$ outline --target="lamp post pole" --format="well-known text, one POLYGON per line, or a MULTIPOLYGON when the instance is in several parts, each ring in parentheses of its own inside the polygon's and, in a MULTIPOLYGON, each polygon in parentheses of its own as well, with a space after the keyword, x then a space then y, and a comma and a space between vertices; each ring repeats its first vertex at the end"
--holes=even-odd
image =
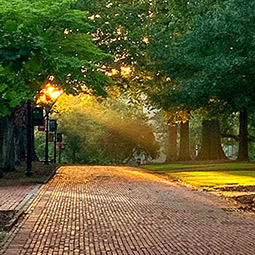
POLYGON ((49 133, 49 111, 46 111, 46 116, 45 131, 46 135, 45 146, 45 159, 44 163, 45 165, 49 165, 48 152, 48 151, 49 135, 48 137, 49 133))
POLYGON ((57 159, 57 124, 56 122, 56 127, 54 133, 54 163, 56 163, 57 159))
POLYGON ((31 106, 31 102, 29 99, 27 102, 27 154, 26 167, 26 171, 25 175, 29 177, 30 177, 33 175, 32 168, 32 119, 31 106))

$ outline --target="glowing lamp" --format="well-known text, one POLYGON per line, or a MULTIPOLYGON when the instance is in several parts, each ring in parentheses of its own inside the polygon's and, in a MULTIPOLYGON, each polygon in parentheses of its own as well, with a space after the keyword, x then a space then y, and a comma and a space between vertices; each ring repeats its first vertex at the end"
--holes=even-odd
POLYGON ((63 90, 54 86, 50 85, 52 84, 47 84, 45 88, 41 90, 40 95, 36 103, 39 104, 47 104, 51 101, 53 101, 57 99, 63 92, 63 90))
POLYGON ((121 69, 121 76, 125 78, 127 78, 131 75, 133 70, 132 69, 130 66, 122 66, 121 69))

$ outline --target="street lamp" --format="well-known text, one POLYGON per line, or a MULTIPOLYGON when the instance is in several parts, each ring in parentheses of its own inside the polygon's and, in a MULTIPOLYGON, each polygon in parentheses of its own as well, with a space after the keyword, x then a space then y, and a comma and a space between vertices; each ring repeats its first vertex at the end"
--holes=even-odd
POLYGON ((44 117, 45 121, 45 131, 46 135, 45 150, 45 159, 44 164, 47 165, 49 164, 48 150, 49 136, 48 138, 49 132, 49 115, 53 107, 59 98, 63 93, 64 91, 60 88, 57 87, 50 84, 47 84, 44 89, 41 90, 40 95, 37 101, 37 104, 43 104, 45 107, 45 112, 46 112, 44 117))

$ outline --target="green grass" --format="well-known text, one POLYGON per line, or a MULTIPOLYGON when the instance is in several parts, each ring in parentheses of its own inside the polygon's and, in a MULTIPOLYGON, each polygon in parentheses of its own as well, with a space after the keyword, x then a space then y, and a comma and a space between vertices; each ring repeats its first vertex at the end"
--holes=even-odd
POLYGON ((142 165, 142 169, 143 168, 153 171, 167 172, 172 171, 181 171, 179 170, 190 171, 197 170, 201 171, 205 171, 210 170, 208 171, 215 170, 217 171, 222 170, 255 170, 255 164, 253 163, 217 163, 215 164, 168 164, 148 165, 142 165))
POLYGON ((219 164, 173 164, 151 165, 143 165, 142 167, 149 170, 157 173, 158 172, 167 174, 171 179, 177 179, 190 185, 198 187, 207 189, 211 189, 228 186, 236 186, 240 185, 245 186, 255 185, 255 164, 249 163, 223 163, 219 164))

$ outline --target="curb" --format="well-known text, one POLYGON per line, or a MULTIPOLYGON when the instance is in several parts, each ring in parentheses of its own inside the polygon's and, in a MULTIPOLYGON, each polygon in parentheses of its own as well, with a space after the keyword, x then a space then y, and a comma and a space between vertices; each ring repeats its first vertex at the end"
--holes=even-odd
POLYGON ((46 181, 45 181, 41 184, 36 185, 36 187, 28 193, 28 195, 23 199, 21 203, 20 202, 14 210, 13 209, 14 216, 4 227, 3 229, 6 231, 10 231, 12 228, 24 214, 25 212, 25 207, 28 202, 37 192, 43 184, 46 184, 53 178, 57 171, 61 166, 59 166, 55 168, 55 169, 52 173, 47 179, 46 181))
POLYGON ((37 192, 42 185, 43 184, 38 184, 33 190, 29 192, 27 196, 23 199, 21 203, 20 202, 14 210, 13 209, 14 215, 14 217, 4 226, 4 230, 9 231, 17 222, 22 216, 23 215, 25 211, 24 208, 27 203, 37 192))

